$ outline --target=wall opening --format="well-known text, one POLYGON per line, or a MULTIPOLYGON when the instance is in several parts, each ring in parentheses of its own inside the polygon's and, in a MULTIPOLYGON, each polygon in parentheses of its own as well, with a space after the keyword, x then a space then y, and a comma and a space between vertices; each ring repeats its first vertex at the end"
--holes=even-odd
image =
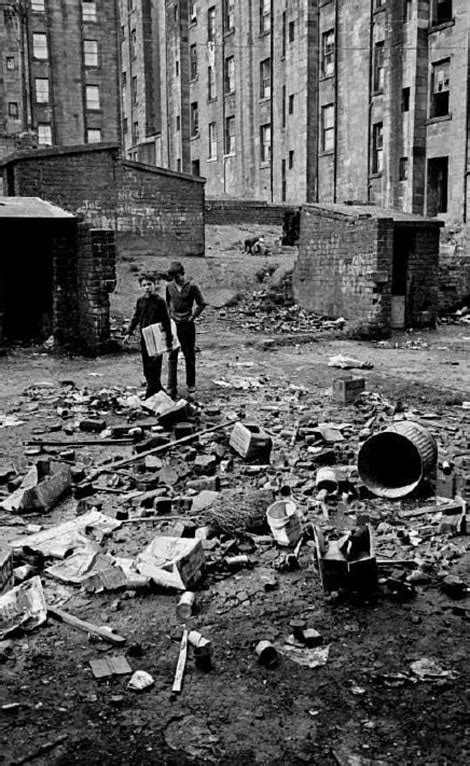
POLYGON ((448 207, 448 157, 439 157, 428 160, 427 187, 427 212, 428 216, 435 216, 442 213, 447 213, 448 207))
POLYGON ((407 326, 409 313, 408 309, 409 293, 409 276, 408 269, 411 253, 414 251, 415 243, 414 231, 406 228, 395 228, 393 239, 392 272, 391 325, 393 329, 403 329, 407 326))

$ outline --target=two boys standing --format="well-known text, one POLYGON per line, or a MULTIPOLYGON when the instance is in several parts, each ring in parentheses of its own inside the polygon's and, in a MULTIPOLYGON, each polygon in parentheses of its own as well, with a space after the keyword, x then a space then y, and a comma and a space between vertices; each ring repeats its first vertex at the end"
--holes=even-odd
POLYGON ((196 360, 195 356, 196 340, 195 321, 205 308, 206 304, 199 288, 194 282, 186 279, 183 265, 179 262, 172 262, 168 270, 170 281, 166 288, 166 301, 156 293, 156 281, 153 275, 142 274, 139 281, 144 293, 137 301, 134 315, 129 325, 124 341, 126 343, 137 327, 140 331, 143 370, 147 385, 146 398, 163 389, 161 382, 162 356, 149 357, 142 334, 143 328, 156 323, 160 323, 166 336, 167 348, 169 352, 168 373, 168 394, 173 398, 177 398, 177 372, 179 349, 172 350, 172 335, 170 319, 174 320, 182 353, 185 359, 187 388, 189 396, 195 394, 196 372, 196 360))

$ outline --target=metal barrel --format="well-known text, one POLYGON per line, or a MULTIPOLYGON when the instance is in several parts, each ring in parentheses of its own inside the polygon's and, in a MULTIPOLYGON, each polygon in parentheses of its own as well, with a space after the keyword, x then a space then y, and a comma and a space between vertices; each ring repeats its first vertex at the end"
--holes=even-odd
POLYGON ((421 425, 413 421, 400 421, 383 431, 368 438, 361 447, 358 456, 358 473, 365 486, 377 496, 393 499, 404 497, 417 488, 423 478, 435 468, 437 461, 437 443, 431 433, 421 425))

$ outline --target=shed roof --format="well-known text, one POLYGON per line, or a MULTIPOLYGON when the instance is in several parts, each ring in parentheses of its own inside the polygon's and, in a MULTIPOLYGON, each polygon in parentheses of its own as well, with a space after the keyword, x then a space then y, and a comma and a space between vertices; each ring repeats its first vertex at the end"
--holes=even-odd
POLYGON ((373 205, 363 204, 333 203, 317 203, 304 206, 315 209, 319 212, 331 213, 358 220, 367 218, 380 219, 392 219, 398 224, 420 226, 443 226, 444 222, 439 219, 426 217, 416 214, 405 213, 391 208, 387 208, 373 205))
POLYGON ((15 219, 19 218, 38 219, 63 219, 76 220, 76 216, 38 197, 0 197, 0 219, 15 219))

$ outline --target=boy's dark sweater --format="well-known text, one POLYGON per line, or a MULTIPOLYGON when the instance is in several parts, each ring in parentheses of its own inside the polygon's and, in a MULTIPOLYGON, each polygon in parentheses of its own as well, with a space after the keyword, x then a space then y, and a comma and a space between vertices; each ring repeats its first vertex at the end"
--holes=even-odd
POLYGON ((157 295, 151 295, 147 297, 143 296, 139 297, 136 304, 134 315, 129 325, 128 334, 131 335, 138 326, 140 330, 152 324, 161 323, 163 329, 166 334, 168 346, 171 346, 172 336, 170 319, 165 301, 164 299, 157 295))

